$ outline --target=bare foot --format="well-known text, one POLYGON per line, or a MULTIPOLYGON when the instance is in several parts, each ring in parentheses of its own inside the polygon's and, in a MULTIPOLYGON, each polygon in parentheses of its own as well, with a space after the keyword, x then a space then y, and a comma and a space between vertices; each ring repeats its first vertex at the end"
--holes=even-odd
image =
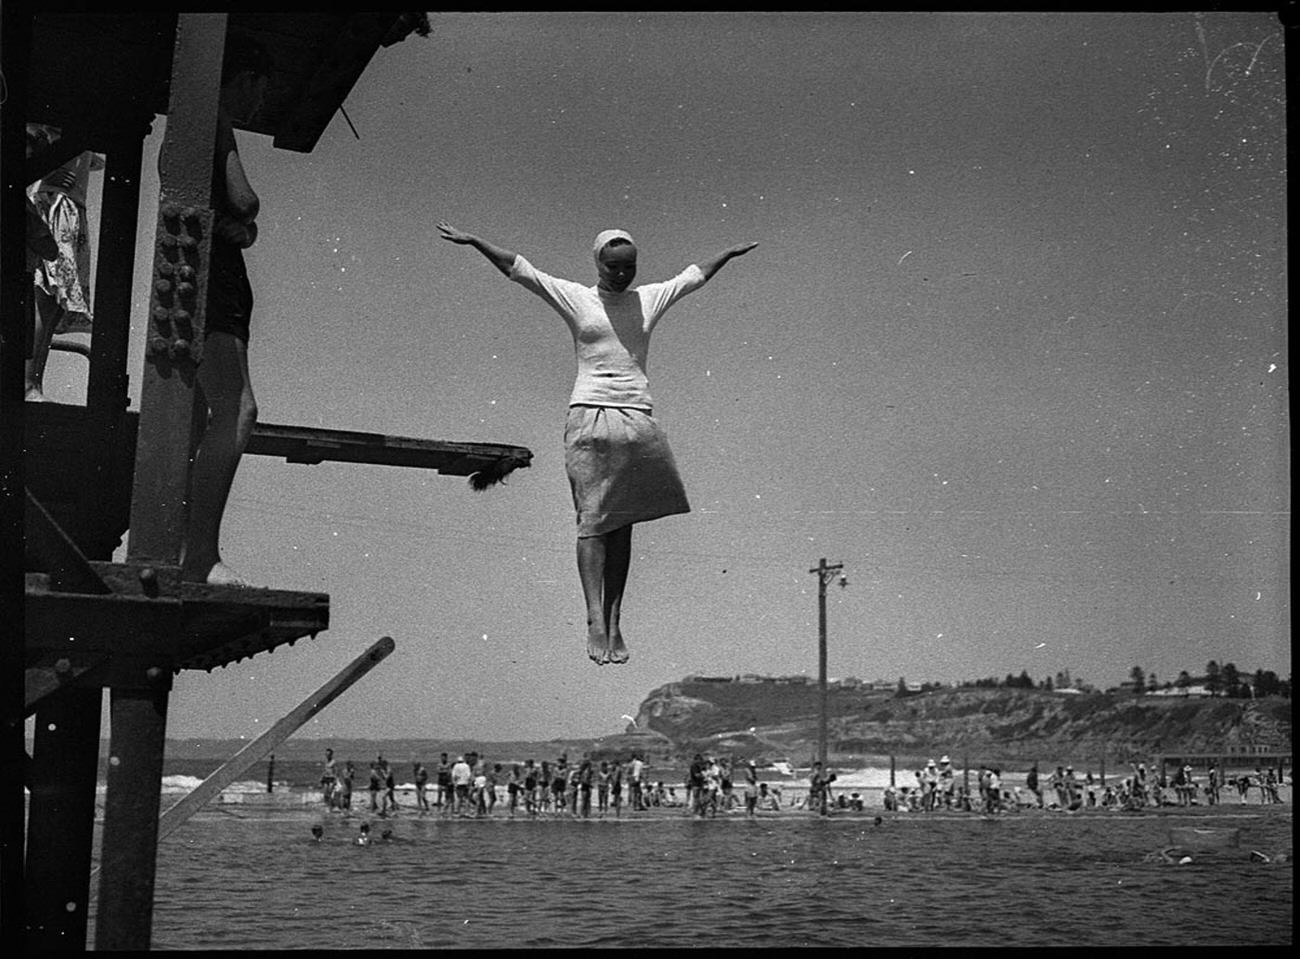
POLYGON ((589 658, 601 666, 609 661, 608 639, 603 630, 598 624, 592 623, 588 627, 587 649, 589 658))
POLYGON ((609 657, 608 661, 615 664, 623 664, 628 662, 630 654, 619 629, 615 627, 610 636, 609 653, 609 657))

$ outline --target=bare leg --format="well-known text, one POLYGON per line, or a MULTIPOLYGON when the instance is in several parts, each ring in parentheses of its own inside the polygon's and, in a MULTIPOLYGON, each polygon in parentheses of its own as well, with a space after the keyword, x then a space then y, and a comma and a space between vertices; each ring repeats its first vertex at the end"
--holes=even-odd
POLYGON ((222 562, 219 550, 220 526, 235 474, 256 422, 258 412, 249 377, 247 343, 229 333, 213 332, 205 338, 203 359, 198 368, 198 382, 209 411, 209 419, 194 460, 191 479, 191 498, 185 551, 182 561, 184 577, 189 580, 222 585, 248 585, 222 562))
POLYGON ((603 609, 609 643, 609 662, 617 664, 626 663, 630 657, 620 629, 621 604, 629 572, 631 552, 632 524, 607 533, 603 591, 603 609))
POLYGON ((43 392, 43 376, 51 347, 52 337, 57 324, 60 308, 56 299, 37 286, 31 290, 35 301, 32 355, 25 362, 25 400, 35 402, 46 402, 43 392))
POLYGON ((577 559, 587 613, 587 649, 589 658, 598 664, 607 663, 609 655, 608 639, 602 602, 605 576, 607 535, 580 537, 577 541, 577 559))

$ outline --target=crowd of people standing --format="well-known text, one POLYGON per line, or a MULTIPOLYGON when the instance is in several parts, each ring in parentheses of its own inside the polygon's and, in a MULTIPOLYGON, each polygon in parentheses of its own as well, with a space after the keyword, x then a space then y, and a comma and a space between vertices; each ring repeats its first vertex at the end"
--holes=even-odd
MULTIPOLYGON (((431 770, 418 760, 412 764, 413 801, 407 810, 420 815, 436 814, 443 817, 476 818, 498 815, 531 817, 564 815, 579 818, 619 816, 625 811, 675 808, 704 818, 741 808, 749 815, 781 809, 781 786, 759 781, 757 768, 752 761, 743 765, 743 784, 737 789, 730 761, 697 755, 681 788, 649 779, 647 764, 638 752, 625 761, 581 757, 576 763, 563 754, 553 762, 531 760, 503 765, 472 751, 454 756, 443 752, 431 770)), ((350 761, 340 764, 327 747, 320 782, 323 803, 331 810, 352 810, 356 766, 350 761)), ((381 755, 369 764, 367 812, 383 817, 400 811, 395 767, 381 755)), ((834 779, 833 775, 824 778, 825 787, 834 779)), ((827 787, 823 801, 831 801, 827 787)))
MULTIPOLYGON (((748 816, 782 810, 782 784, 761 781, 755 763, 695 755, 679 788, 650 778, 644 757, 635 753, 627 760, 558 757, 555 761, 493 762, 473 751, 455 757, 443 752, 431 770, 418 760, 411 765, 415 801, 399 804, 396 768, 380 754, 368 767, 368 813, 386 817, 404 808, 416 814, 458 818, 563 816, 586 818, 672 808, 703 819, 739 810, 748 816)), ((1121 810, 1222 803, 1231 790, 1242 804, 1255 788, 1261 803, 1280 803, 1278 774, 1270 768, 1226 779, 1213 763, 1199 779, 1190 764, 1175 768, 1173 775, 1150 773, 1144 763, 1132 763, 1130 775, 1106 782, 1089 771, 1079 776, 1068 763, 1043 774, 1035 762, 1024 774, 1024 785, 1006 783, 1001 767, 987 764, 958 776, 948 755, 914 771, 911 784, 884 788, 881 801, 885 811, 910 812, 960 811, 993 814, 1029 808, 1066 811, 1094 808, 1121 810)), ((826 815, 835 809, 862 810, 866 804, 860 792, 832 788, 837 775, 816 761, 809 770, 807 790, 790 796, 790 807, 826 815)), ((328 748, 321 777, 322 799, 328 809, 352 810, 356 766, 350 761, 340 765, 328 748)))

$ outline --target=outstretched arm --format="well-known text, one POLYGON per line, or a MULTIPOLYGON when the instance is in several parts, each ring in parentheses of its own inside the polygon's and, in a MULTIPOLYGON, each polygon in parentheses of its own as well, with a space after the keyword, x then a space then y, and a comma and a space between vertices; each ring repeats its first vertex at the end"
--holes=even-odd
POLYGON ((444 239, 457 244, 474 246, 499 270, 508 276, 516 257, 514 252, 495 245, 472 234, 461 231, 453 227, 445 221, 440 221, 437 226, 444 239))
POLYGON ((703 273, 706 280, 710 279, 726 262, 735 257, 743 255, 758 246, 757 241, 734 246, 705 261, 697 263, 703 273))

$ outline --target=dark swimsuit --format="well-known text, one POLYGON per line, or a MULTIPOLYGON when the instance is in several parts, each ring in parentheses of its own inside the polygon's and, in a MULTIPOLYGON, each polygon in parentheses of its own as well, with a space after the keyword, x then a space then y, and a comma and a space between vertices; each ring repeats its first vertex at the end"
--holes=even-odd
MULTIPOLYGON (((214 332, 230 333, 246 343, 249 339, 253 294, 247 273, 242 249, 214 234, 211 243, 210 267, 207 306, 205 317, 205 335, 214 332)), ((215 160, 212 187, 212 206, 218 217, 228 205, 226 185, 220 150, 215 160)))

